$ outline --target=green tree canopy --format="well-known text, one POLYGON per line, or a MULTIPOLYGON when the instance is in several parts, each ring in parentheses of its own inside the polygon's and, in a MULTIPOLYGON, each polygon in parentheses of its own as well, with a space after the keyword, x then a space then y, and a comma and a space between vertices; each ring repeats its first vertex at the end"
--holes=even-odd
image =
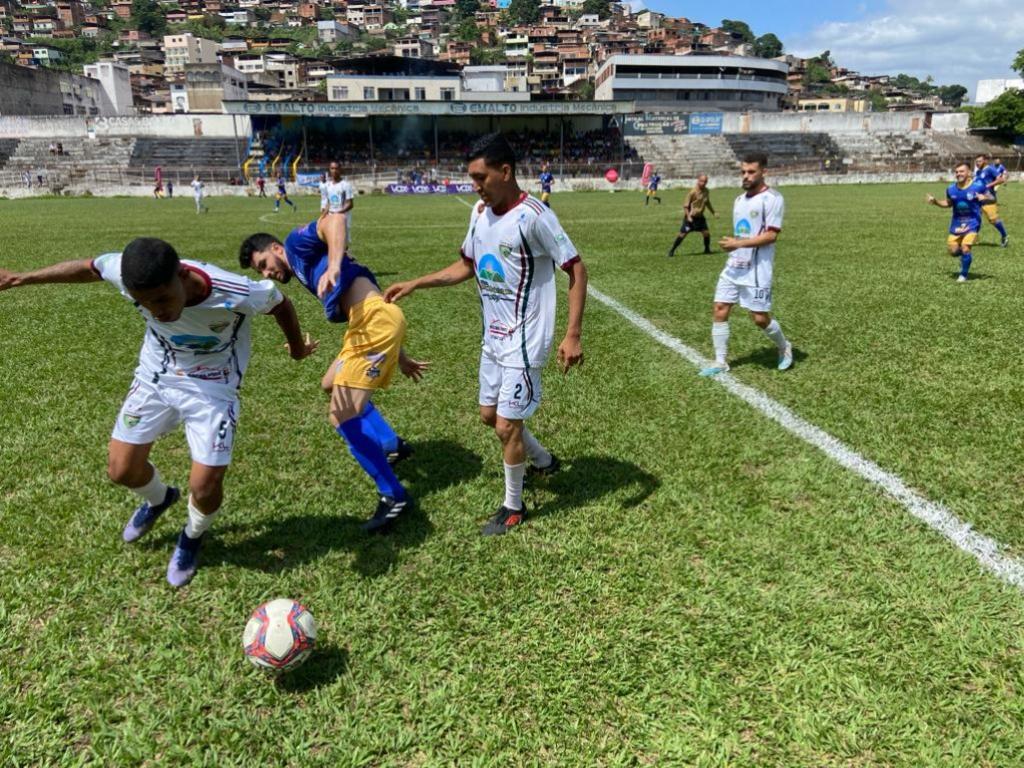
POLYGON ((1003 136, 1007 138, 1013 138, 1017 136, 1024 136, 1024 91, 1017 89, 1012 89, 1003 93, 999 97, 983 106, 974 109, 971 114, 971 126, 975 128, 994 128, 1003 136))
POLYGON ((479 0, 456 0, 455 7, 457 15, 464 17, 473 17, 480 7, 479 0))
POLYGON ((726 32, 740 36, 745 43, 752 43, 755 41, 755 36, 747 23, 742 21, 737 20, 723 19, 721 23, 721 29, 726 32))
POLYGON ((960 107, 968 93, 967 88, 959 84, 951 84, 953 85, 939 86, 937 89, 937 93, 942 103, 956 108, 960 107))
POLYGON ((611 12, 609 0, 585 0, 582 9, 585 14, 596 14, 601 20, 608 18, 611 12))
POLYGON ((1017 53, 1015 58, 1010 67, 1022 77, 1024 77, 1024 49, 1020 49, 1017 53))
POLYGON ((754 55, 763 58, 775 58, 782 55, 784 49, 781 41, 777 36, 772 33, 767 33, 757 38, 754 42, 754 55))
POLYGON ((167 25, 163 10, 155 0, 132 0, 132 18, 136 25, 138 30, 146 33, 154 37, 161 37, 166 30, 167 25))
POLYGON ((537 22, 540 17, 540 0, 511 0, 507 13, 513 24, 531 24, 537 22))

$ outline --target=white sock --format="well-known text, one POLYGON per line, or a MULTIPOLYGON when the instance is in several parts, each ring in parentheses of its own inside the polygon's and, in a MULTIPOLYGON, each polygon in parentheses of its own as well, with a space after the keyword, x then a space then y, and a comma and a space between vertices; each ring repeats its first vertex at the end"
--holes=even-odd
POLYGON ((185 534, 192 539, 197 539, 210 527, 217 512, 206 514, 200 511, 194 504, 191 494, 188 501, 188 520, 185 527, 185 534))
POLYGON ((150 464, 153 470, 153 475, 151 479, 148 483, 140 487, 131 490, 152 506, 157 506, 163 502, 167 492, 168 486, 164 484, 156 467, 150 464))
POLYGON ((773 318, 769 325, 764 330, 765 335, 774 342, 780 352, 784 351, 787 345, 787 341, 778 322, 773 318))
POLYGON ((540 468, 545 468, 551 465, 552 459, 551 453, 547 451, 524 425, 522 433, 526 454, 534 466, 540 468))
POLYGON ((526 464, 522 463, 515 465, 510 465, 504 462, 505 482, 505 495, 504 506, 508 509, 517 511, 522 509, 522 493, 526 464))
POLYGON ((723 364, 727 363, 727 355, 728 343, 730 331, 728 322, 713 322, 712 329, 712 341, 715 352, 716 363, 723 364))

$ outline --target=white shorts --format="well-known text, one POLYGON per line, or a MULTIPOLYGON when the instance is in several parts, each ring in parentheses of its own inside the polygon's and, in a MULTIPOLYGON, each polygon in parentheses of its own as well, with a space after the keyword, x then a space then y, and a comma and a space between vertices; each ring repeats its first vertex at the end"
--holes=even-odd
POLYGON ((171 387, 159 387, 135 378, 119 414, 112 433, 112 438, 129 444, 140 445, 149 444, 184 422, 192 461, 208 466, 225 466, 230 464, 240 404, 238 398, 226 399, 216 396, 207 396, 171 387))
POLYGON ((534 414, 540 404, 541 396, 541 381, 540 370, 536 368, 516 368, 500 365, 486 349, 481 354, 479 374, 479 404, 483 406, 497 406, 497 414, 503 418, 511 420, 523 420, 534 414))
POLYGON ((739 303, 741 307, 750 311, 767 313, 771 311, 772 293, 771 286, 761 287, 738 285, 724 276, 720 276, 715 290, 714 302, 732 304, 739 303))

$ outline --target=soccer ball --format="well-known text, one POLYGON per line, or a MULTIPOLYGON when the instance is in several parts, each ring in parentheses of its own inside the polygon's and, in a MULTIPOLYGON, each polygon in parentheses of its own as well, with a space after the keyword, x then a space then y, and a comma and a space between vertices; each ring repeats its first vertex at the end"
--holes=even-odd
POLYGON ((314 648, 317 631, 314 618, 304 606, 290 599, 279 598, 260 605, 252 614, 243 632, 243 646, 246 657, 257 667, 278 672, 296 668, 306 660, 314 648))

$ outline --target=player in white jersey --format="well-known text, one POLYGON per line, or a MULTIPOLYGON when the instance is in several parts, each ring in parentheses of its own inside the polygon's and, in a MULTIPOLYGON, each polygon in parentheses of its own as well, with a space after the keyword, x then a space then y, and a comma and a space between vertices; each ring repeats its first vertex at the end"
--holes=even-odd
POLYGON ((445 269, 409 281, 393 284, 385 293, 385 299, 393 302, 420 288, 452 285, 476 277, 483 315, 483 333, 479 380, 480 416, 486 425, 493 427, 502 444, 505 475, 505 500, 483 530, 484 535, 502 534, 526 518, 522 492, 527 456, 532 469, 544 475, 558 470, 559 462, 525 427, 524 420, 535 412, 541 401, 541 373, 553 341, 556 311, 555 266, 568 273, 568 328, 556 354, 563 373, 583 360, 581 333, 587 286, 587 270, 551 208, 521 190, 515 176, 515 154, 505 138, 498 132, 479 138, 469 153, 468 173, 481 200, 473 209, 459 259, 445 269))
POLYGON ((196 213, 199 214, 208 210, 203 203, 205 192, 204 185, 197 173, 190 185, 193 191, 193 195, 196 208, 196 213))
POLYGON ((177 488, 167 486, 148 458, 155 440, 183 422, 192 460, 189 482, 188 519, 167 568, 167 579, 175 588, 186 585, 196 573, 201 542, 222 502, 224 477, 231 458, 239 409, 238 391, 249 359, 251 317, 256 314, 272 314, 283 332, 291 355, 296 361, 313 353, 317 345, 302 337, 295 309, 270 280, 253 281, 202 262, 180 260, 170 244, 154 238, 139 238, 128 244, 122 253, 108 253, 92 260, 73 260, 23 274, 0 270, 0 290, 42 283, 81 283, 106 280, 133 302, 146 323, 146 331, 133 382, 116 421, 108 451, 108 475, 113 482, 131 489, 143 500, 122 531, 125 542, 135 542, 151 529, 161 514, 181 497, 177 488))
POLYGON ((320 210, 320 217, 330 214, 344 213, 346 218, 346 246, 351 242, 352 216, 352 209, 354 205, 355 192, 350 182, 343 178, 340 164, 336 161, 332 161, 329 165, 327 180, 320 184, 321 201, 320 210))
POLYGON ((793 364, 793 351, 778 322, 771 315, 773 265, 776 241, 782 227, 784 208, 783 196, 766 184, 765 179, 766 155, 754 153, 744 157, 741 164, 743 194, 736 198, 733 212, 734 236, 721 239, 719 244, 729 255, 716 287, 713 309, 712 341, 715 353, 715 364, 700 371, 700 376, 712 376, 728 371, 729 314, 737 302, 751 313, 752 320, 776 345, 779 351, 778 370, 788 370, 793 364))

